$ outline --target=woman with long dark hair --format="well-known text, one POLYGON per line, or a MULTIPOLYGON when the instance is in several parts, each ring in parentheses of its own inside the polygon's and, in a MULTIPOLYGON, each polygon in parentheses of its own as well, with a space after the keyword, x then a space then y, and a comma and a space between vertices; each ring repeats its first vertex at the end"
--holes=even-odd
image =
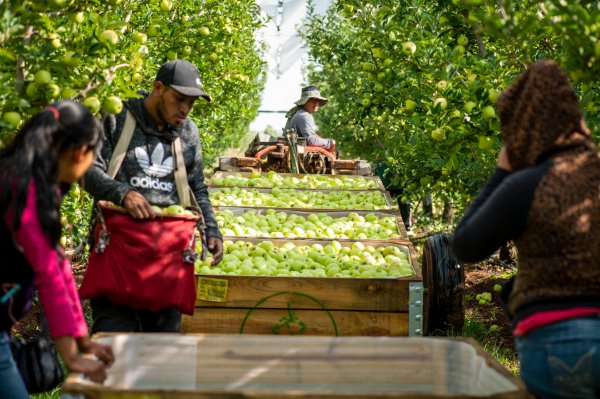
POLYGON ((70 266, 59 244, 61 229, 59 210, 62 197, 70 185, 81 177, 93 162, 95 150, 101 143, 102 131, 98 120, 81 104, 70 101, 63 101, 48 106, 27 121, 11 143, 0 150, 0 277, 0 398, 29 398, 28 393, 12 358, 10 343, 10 331, 13 325, 30 310, 36 288, 48 323, 49 331, 66 366, 70 371, 82 373, 94 381, 101 382, 106 378, 105 368, 115 360, 111 348, 91 341, 70 266), (97 360, 81 355, 82 353, 93 354, 97 360))

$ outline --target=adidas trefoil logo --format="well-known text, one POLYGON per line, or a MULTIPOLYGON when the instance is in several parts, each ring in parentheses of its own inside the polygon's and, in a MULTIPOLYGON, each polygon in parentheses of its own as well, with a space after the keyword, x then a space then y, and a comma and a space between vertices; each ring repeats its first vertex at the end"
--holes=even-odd
POLYGON ((164 158, 165 154, 163 143, 159 143, 153 151, 150 158, 144 147, 139 147, 135 148, 135 155, 138 163, 146 175, 158 178, 164 177, 169 174, 174 170, 173 165, 173 158, 171 157, 164 158))

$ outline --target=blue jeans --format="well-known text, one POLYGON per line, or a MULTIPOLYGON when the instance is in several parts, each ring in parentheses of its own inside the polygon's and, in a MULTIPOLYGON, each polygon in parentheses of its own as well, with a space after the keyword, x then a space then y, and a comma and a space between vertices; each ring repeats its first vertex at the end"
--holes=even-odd
POLYGON ((12 355, 9 335, 4 332, 0 332, 0 399, 29 399, 29 394, 24 384, 12 355))
POLYGON ((515 343, 520 360, 520 369, 521 377, 527 386, 528 390, 540 398, 594 399, 600 397, 600 315, 591 317, 572 319, 548 325, 534 330, 524 336, 516 338, 515 343))

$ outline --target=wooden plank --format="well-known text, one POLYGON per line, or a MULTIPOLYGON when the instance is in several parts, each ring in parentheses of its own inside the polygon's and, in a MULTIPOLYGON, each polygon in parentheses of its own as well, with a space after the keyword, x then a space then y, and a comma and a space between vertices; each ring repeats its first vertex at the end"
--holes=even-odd
POLYGON ((532 399, 521 382, 508 372, 491 367, 488 361, 493 359, 472 340, 439 338, 373 337, 343 337, 192 334, 182 336, 174 334, 102 334, 93 338, 114 347, 117 359, 126 359, 133 363, 124 368, 115 365, 107 371, 109 376, 106 385, 87 383, 72 372, 61 390, 65 394, 79 394, 91 399, 180 399, 203 398, 207 399, 242 398, 266 399, 283 398, 342 398, 363 399, 386 398, 463 398, 532 399), (163 373, 173 373, 178 370, 187 374, 191 371, 195 378, 195 387, 182 387, 171 381, 164 381, 163 373), (115 382, 113 374, 130 374, 118 381, 130 381, 133 386, 127 387, 115 382), (195 349, 190 348, 191 340, 195 340, 195 349))
POLYGON ((289 277, 213 275, 203 275, 198 278, 206 277, 218 280, 226 280, 228 284, 226 302, 212 302, 198 299, 196 307, 245 308, 251 308, 257 306, 287 309, 288 304, 307 309, 349 310, 372 311, 408 311, 408 284, 413 278, 345 278, 289 277))
POLYGON ((299 334, 333 336, 337 335, 342 336, 408 336, 408 313, 394 312, 323 311, 319 310, 291 309, 292 314, 286 309, 273 309, 197 308, 193 316, 184 315, 182 319, 182 333, 239 334, 242 330, 244 334, 272 334, 276 331, 283 335, 299 334), (287 328, 283 322, 296 318, 287 328))

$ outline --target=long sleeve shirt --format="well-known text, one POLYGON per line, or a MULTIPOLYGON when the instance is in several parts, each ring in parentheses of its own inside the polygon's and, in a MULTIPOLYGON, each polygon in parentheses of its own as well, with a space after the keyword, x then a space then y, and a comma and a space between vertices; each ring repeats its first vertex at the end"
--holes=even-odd
MULTIPOLYGON (((50 333, 53 338, 70 335, 77 338, 86 335, 88 331, 70 264, 63 256, 59 256, 56 249, 52 247, 47 235, 42 230, 37 210, 35 185, 32 180, 29 186, 25 207, 23 211, 19 228, 14 232, 13 236, 28 264, 22 264, 10 265, 15 268, 32 268, 35 286, 39 293, 40 301, 46 316, 50 333)), ((4 214, 4 221, 6 226, 10 226, 11 219, 8 214, 4 214)))

